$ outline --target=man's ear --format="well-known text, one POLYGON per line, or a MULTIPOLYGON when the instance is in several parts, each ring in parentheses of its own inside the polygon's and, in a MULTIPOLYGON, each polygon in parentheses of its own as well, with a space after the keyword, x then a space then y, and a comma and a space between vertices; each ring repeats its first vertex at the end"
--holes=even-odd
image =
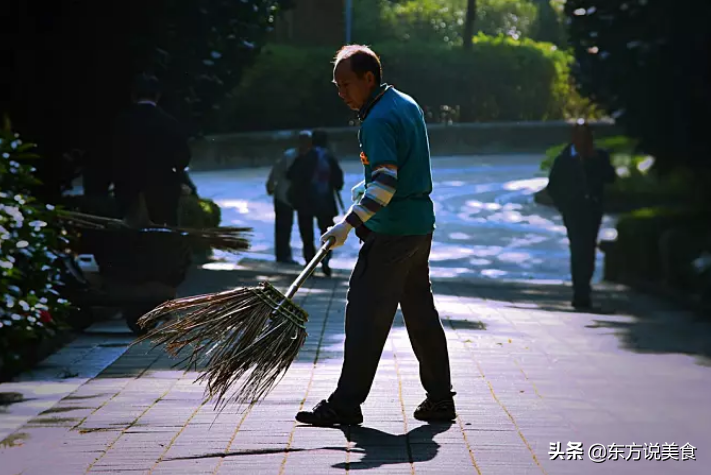
POLYGON ((368 85, 374 87, 379 85, 376 83, 374 74, 370 71, 365 72, 365 78, 368 85))

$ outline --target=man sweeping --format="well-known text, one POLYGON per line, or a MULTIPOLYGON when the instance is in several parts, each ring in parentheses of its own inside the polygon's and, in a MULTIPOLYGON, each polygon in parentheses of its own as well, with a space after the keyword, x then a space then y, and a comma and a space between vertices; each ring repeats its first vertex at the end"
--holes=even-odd
POLYGON ((432 184, 428 136, 422 110, 412 98, 389 85, 381 83, 382 69, 378 56, 366 46, 350 45, 342 48, 336 55, 333 76, 339 95, 350 108, 357 111, 361 123, 359 135, 365 178, 365 193, 342 220, 329 229, 321 238, 323 242, 335 238, 334 248, 342 246, 353 228, 362 242, 357 262, 350 278, 345 317, 345 353, 341 376, 334 392, 310 411, 298 412, 296 421, 317 426, 356 425, 363 422, 361 407, 371 388, 380 358, 397 310, 400 305, 412 345, 420 366, 420 378, 428 397, 415 409, 414 418, 429 422, 453 420, 456 416, 451 383, 448 351, 445 334, 432 296, 428 264, 435 221, 431 192, 432 184))

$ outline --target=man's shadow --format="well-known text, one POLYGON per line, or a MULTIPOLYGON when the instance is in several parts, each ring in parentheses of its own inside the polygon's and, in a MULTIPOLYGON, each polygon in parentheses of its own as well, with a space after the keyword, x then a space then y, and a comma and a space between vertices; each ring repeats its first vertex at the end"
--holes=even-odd
POLYGON ((453 426, 452 422, 424 425, 416 428, 405 434, 394 435, 369 427, 357 426, 343 427, 339 428, 349 442, 354 444, 354 448, 350 449, 351 454, 363 454, 362 458, 355 462, 344 462, 333 465, 333 468, 338 468, 346 470, 356 470, 377 468, 384 465, 388 465, 429 461, 435 458, 440 446, 434 439, 436 435, 445 432, 453 426))

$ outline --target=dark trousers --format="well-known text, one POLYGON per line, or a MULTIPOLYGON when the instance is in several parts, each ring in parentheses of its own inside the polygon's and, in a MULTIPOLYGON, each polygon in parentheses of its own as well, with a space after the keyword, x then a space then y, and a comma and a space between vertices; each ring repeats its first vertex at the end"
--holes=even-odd
POLYGON ((433 234, 422 236, 391 236, 372 233, 366 237, 360 251, 358 260, 350 278, 345 317, 345 354, 341 375, 336 389, 328 400, 336 406, 350 408, 362 404, 369 394, 383 350, 399 304, 401 309, 412 346, 419 363, 421 382, 429 397, 436 399, 452 396, 449 359, 445 334, 434 302, 429 275, 429 256, 433 234))
POLYGON ((275 221, 275 256, 277 261, 291 261, 293 258, 290 242, 294 219, 294 210, 290 205, 274 199, 275 221))
MULTIPOLYGON (((299 229, 303 245, 303 257, 307 263, 315 257, 316 251, 314 243, 314 220, 316 220, 321 235, 326 232, 329 227, 333 226, 333 217, 329 216, 315 216, 309 212, 299 211, 297 215, 299 229)), ((330 251, 322 263, 327 265, 331 255, 330 251)))
POLYGON ((584 303, 590 301, 591 283, 595 268, 597 239, 602 219, 602 210, 581 209, 562 215, 567 231, 571 255, 571 271, 574 295, 572 301, 584 303))

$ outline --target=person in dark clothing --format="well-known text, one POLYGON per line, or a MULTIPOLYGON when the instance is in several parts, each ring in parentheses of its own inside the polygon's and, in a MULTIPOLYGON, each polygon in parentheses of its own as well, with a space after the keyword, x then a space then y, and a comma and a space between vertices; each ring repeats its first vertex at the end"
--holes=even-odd
POLYGON ((594 273, 598 233, 602 221, 604 186, 615 181, 616 173, 611 163, 609 154, 604 150, 595 148, 592 132, 586 123, 578 123, 573 128, 572 141, 555 160, 550 172, 547 191, 557 209, 561 212, 570 244, 573 291, 572 306, 579 309, 592 309, 591 282, 594 273))
POLYGON ((157 106, 160 96, 160 86, 158 80, 153 75, 141 74, 134 80, 133 95, 134 104, 117 119, 114 129, 113 142, 112 172, 114 185, 114 193, 121 215, 126 216, 140 206, 140 200, 144 200, 148 216, 151 222, 158 224, 178 225, 179 200, 186 177, 185 170, 189 164, 191 157, 186 135, 177 121, 157 106))
POLYGON ((270 172, 266 185, 268 195, 273 196, 275 215, 275 256, 277 262, 285 264, 299 264, 293 258, 290 244, 295 211, 288 198, 288 194, 291 184, 287 177, 287 173, 294 161, 299 155, 306 154, 312 147, 312 135, 310 131, 304 130, 299 133, 298 140, 298 147, 287 149, 281 158, 275 163, 270 172))
MULTIPOLYGON (((338 215, 338 210, 335 193, 340 192, 344 184, 344 175, 336 159, 329 151, 327 147, 327 136, 325 132, 317 130, 312 133, 312 141, 313 147, 308 153, 298 156, 286 174, 291 183, 290 194, 290 201, 296 210, 299 229, 303 244, 303 256, 307 263, 314 258, 316 251, 314 244, 314 218, 322 234, 326 232, 333 224, 334 217, 338 215)), ((330 276, 332 272, 329 264, 331 253, 322 261, 322 270, 326 276, 330 276)))

